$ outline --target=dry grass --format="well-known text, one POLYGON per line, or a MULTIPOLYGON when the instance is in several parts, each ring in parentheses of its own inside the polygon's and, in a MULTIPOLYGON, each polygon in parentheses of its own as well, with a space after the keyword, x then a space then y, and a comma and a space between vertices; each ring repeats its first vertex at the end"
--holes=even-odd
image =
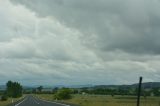
MULTIPOLYGON (((0 106, 7 106, 12 103, 12 99, 10 98, 6 101, 0 101, 0 106)), ((23 97, 19 98, 13 98, 14 103, 15 102, 21 99, 23 97)))
MULTIPOLYGON (((136 106, 136 97, 130 96, 116 96, 112 97, 110 96, 94 95, 73 95, 73 98, 72 99, 63 101, 64 102, 70 103, 77 104, 81 106, 136 106)), ((142 96, 141 101, 141 106, 160 106, 160 97, 147 97, 147 99, 144 99, 142 96)), ((53 95, 49 94, 42 94, 38 95, 35 96, 37 96, 44 99, 49 100, 53 100, 53 95)))

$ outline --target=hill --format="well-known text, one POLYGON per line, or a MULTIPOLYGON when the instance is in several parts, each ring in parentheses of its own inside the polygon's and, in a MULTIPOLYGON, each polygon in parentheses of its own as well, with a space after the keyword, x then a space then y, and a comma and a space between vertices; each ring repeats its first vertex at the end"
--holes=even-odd
MULTIPOLYGON (((118 89, 119 88, 124 89, 133 88, 137 88, 138 84, 137 82, 136 84, 126 85, 99 85, 92 87, 95 88, 103 88, 108 89, 106 88, 111 89, 118 89)), ((147 89, 156 88, 160 88, 160 82, 144 82, 146 83, 142 83, 142 88, 147 89)))
POLYGON ((6 86, 4 85, 0 85, 0 90, 5 90, 6 88, 6 86))

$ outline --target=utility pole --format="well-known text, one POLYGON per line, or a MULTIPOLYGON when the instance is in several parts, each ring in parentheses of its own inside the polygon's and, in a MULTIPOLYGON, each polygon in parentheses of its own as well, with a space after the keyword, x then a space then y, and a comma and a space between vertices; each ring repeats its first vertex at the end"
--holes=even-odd
POLYGON ((142 77, 140 77, 139 80, 138 92, 137 99, 137 106, 140 106, 140 101, 141 91, 142 81, 142 77))

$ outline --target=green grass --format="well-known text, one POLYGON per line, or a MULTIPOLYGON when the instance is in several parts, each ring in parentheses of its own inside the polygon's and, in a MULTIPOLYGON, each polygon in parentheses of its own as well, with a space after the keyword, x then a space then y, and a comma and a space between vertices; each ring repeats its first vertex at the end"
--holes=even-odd
MULTIPOLYGON (((69 100, 60 101, 63 102, 75 104, 82 106, 136 106, 136 97, 132 96, 117 96, 111 97, 111 96, 95 95, 73 95, 73 98, 69 100)), ((147 99, 146 99, 142 97, 141 98, 141 106, 160 106, 160 97, 147 97, 147 99)), ((49 94, 40 94, 35 96, 37 96, 37 97, 48 100, 52 101, 53 99, 53 95, 49 94)))

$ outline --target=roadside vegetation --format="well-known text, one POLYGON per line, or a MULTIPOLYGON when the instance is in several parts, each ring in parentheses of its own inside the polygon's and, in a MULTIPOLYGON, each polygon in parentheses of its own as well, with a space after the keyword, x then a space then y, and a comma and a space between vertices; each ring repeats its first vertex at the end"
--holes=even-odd
POLYGON ((20 100, 22 96, 23 90, 22 86, 19 84, 21 83, 9 81, 6 83, 6 90, 0 91, 0 106, 7 106, 12 103, 18 101, 16 100, 20 100))
POLYGON ((8 81, 6 85, 7 88, 6 89, 5 94, 4 92, 5 96, 6 96, 14 98, 21 97, 22 95, 23 88, 22 87, 20 84, 21 83, 16 82, 8 81))
POLYGON ((54 99, 57 100, 64 100, 71 99, 71 95, 72 91, 70 89, 66 88, 61 88, 63 89, 59 89, 54 95, 54 99))
POLYGON ((9 98, 5 101, 0 101, 0 106, 10 106, 8 105, 12 104, 12 100, 14 102, 20 101, 18 100, 22 99, 22 97, 18 98, 9 98))

